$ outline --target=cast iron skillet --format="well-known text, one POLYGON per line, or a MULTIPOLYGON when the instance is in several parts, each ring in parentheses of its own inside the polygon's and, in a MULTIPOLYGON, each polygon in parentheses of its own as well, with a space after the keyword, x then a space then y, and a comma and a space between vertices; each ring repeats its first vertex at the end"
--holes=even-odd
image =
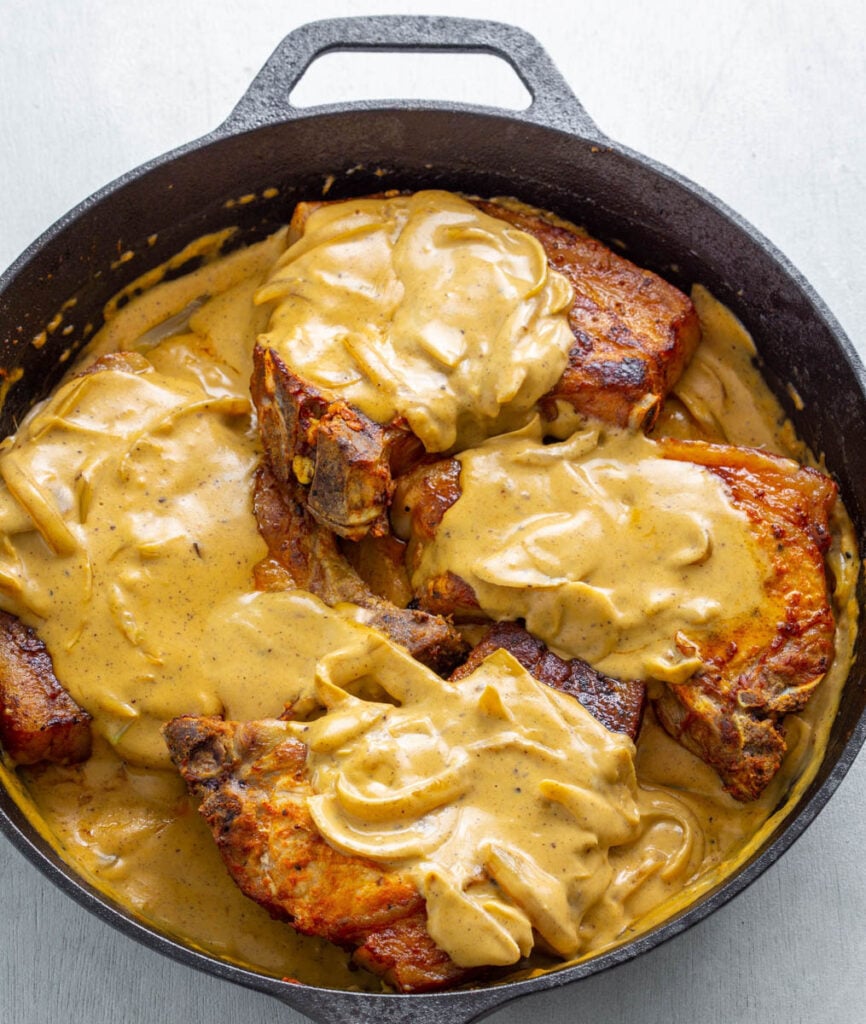
MULTIPOLYGON (((318 22, 295 31, 282 42, 225 123, 205 137, 134 170, 88 199, 39 238, 0 279, 0 371, 12 382, 0 419, 2 434, 11 431, 21 414, 58 382, 68 359, 100 324, 100 311, 110 295, 205 232, 237 224, 237 243, 253 241, 287 220, 297 199, 356 195, 386 189, 446 188, 486 196, 511 194, 584 225, 601 239, 625 245, 628 256, 685 288, 700 281, 736 313, 757 341, 766 376, 802 435, 816 452, 824 453, 863 543, 866 514, 866 376, 848 339, 812 289, 772 245, 716 199, 664 167, 609 140, 593 123, 537 41, 519 29, 496 23, 458 19, 395 16, 318 22), (288 103, 291 90, 315 57, 332 50, 394 50, 480 52, 497 55, 511 64, 533 96, 531 105, 520 113, 449 103, 361 102, 297 110, 288 103), (786 385, 803 397, 804 410, 795 409, 786 385), (30 343, 54 321, 41 346, 30 343), (276 186, 279 197, 266 199, 262 193, 276 186)), ((208 957, 154 932, 74 875, 30 825, 10 794, 0 791, 0 828, 52 881, 98 916, 149 946, 187 964, 272 995, 323 1024, 459 1023, 479 1019, 513 998, 571 982, 636 956, 694 924, 742 890, 785 851, 813 820, 847 772, 866 736, 863 633, 821 769, 796 809, 737 874, 661 927, 601 957, 533 979, 468 991, 409 996, 348 993, 287 984, 208 957)))

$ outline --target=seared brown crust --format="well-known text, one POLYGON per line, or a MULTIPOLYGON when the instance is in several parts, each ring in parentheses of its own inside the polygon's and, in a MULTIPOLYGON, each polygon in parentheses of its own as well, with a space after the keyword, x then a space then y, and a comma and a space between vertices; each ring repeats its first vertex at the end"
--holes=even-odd
POLYGON ((426 928, 426 912, 421 912, 395 921, 369 934, 364 944, 354 951, 353 958, 359 965, 382 977, 397 990, 403 992, 428 992, 453 986, 485 974, 478 969, 471 971, 458 967, 445 952, 435 945, 426 928))
MULTIPOLYGON (((435 462, 426 461, 399 478, 396 482, 392 518, 403 525, 397 529, 408 537, 406 561, 410 576, 418 569, 423 552, 424 546, 432 542, 446 512, 460 497, 460 462, 455 459, 442 459, 435 462)), ((444 614, 461 623, 474 623, 487 621, 487 616, 482 612, 473 588, 454 572, 447 571, 443 574, 424 579, 415 590, 415 599, 419 607, 436 614, 444 614)))
POLYGON ((217 718, 184 716, 168 723, 163 731, 172 758, 192 793, 202 800, 200 812, 211 829, 230 874, 241 890, 275 916, 291 922, 300 933, 322 937, 354 952, 354 959, 404 992, 423 992, 450 986, 479 973, 458 968, 427 934, 425 903, 411 879, 401 873, 388 871, 369 859, 345 855, 331 847, 317 832, 305 802, 311 791, 306 772, 306 747, 288 735, 285 723, 274 720, 234 724, 217 718))
POLYGON ((535 212, 494 202, 474 201, 483 212, 506 221, 536 238, 544 249, 551 266, 565 276, 574 288, 574 301, 568 317, 575 339, 566 369, 555 387, 539 403, 547 419, 556 418, 556 401, 566 401, 581 413, 623 427, 637 419, 647 430, 655 422, 663 400, 682 373, 700 341, 700 324, 691 299, 659 276, 630 262, 588 235, 554 224, 535 212))
POLYGON ((447 672, 465 656, 466 646, 457 630, 442 617, 425 611, 401 608, 374 593, 361 578, 340 551, 334 534, 319 524, 307 511, 304 495, 296 484, 289 492, 279 487, 268 465, 263 462, 256 474, 254 489, 254 510, 260 531, 269 549, 269 559, 257 568, 256 581, 260 589, 285 589, 294 586, 311 591, 331 606, 343 602, 354 603, 367 611, 362 621, 383 632, 420 661, 439 672, 447 672))
POLYGON ((580 660, 565 661, 549 650, 545 645, 516 622, 501 622, 493 625, 473 649, 466 662, 452 673, 451 680, 462 679, 476 669, 484 659, 499 649, 505 649, 538 680, 577 699, 598 721, 611 731, 627 733, 633 741, 637 738, 646 704, 646 687, 641 681, 622 681, 605 676, 580 660))
MULTIPOLYGON (((433 540, 445 514, 461 495, 460 479, 461 465, 457 459, 445 458, 432 462, 428 460, 397 479, 394 498, 393 517, 402 519, 410 525, 410 536, 417 543, 423 544, 433 540)), ((409 552, 411 569, 418 567, 409 552)))
POLYGON ((87 759, 91 751, 91 716, 74 701, 55 676, 51 658, 36 632, 8 613, 0 612, 0 744, 7 755, 15 764, 34 764, 41 761, 60 763, 74 763, 87 759))
POLYGON ((449 571, 423 579, 415 589, 415 598, 417 606, 431 613, 448 616, 461 624, 470 625, 489 621, 489 617, 482 610, 474 590, 461 576, 449 571))
MULTIPOLYGON (((654 423, 663 399, 678 378, 699 342, 700 328, 695 310, 688 297, 650 271, 641 269, 579 231, 550 223, 541 213, 481 200, 471 200, 478 208, 538 238, 551 265, 569 279, 576 295, 568 317, 575 337, 564 376, 539 404, 542 413, 550 422, 558 417, 557 402, 565 402, 580 412, 620 426, 637 421, 648 427, 654 423)), ((381 426, 344 401, 329 402, 315 387, 295 375, 274 350, 256 345, 251 389, 266 454, 281 487, 296 479, 309 488, 308 508, 317 520, 346 539, 357 540, 366 534, 386 534, 393 479, 423 455, 423 448, 401 419, 381 426)), ((302 235, 306 220, 322 203, 299 203, 292 218, 290 238, 302 235)))
POLYGON ((251 392, 256 407, 263 444, 276 480, 285 488, 299 481, 307 486, 307 505, 312 515, 323 525, 347 538, 357 540, 368 532, 381 535, 388 532, 387 509, 392 495, 388 435, 395 432, 375 423, 358 410, 341 401, 329 402, 316 388, 298 378, 273 349, 255 345, 251 392))
POLYGON ((671 685, 654 704, 658 718, 671 734, 717 770, 727 789, 739 801, 757 798, 778 770, 786 749, 781 718, 802 709, 830 666, 834 651, 835 623, 829 599, 824 557, 830 543, 829 516, 837 495, 836 485, 826 475, 759 451, 693 441, 663 440, 665 457, 704 465, 726 482, 735 505, 747 514, 757 546, 769 557, 772 571, 765 589, 764 612, 703 641, 699 652, 705 667, 685 684, 671 685))

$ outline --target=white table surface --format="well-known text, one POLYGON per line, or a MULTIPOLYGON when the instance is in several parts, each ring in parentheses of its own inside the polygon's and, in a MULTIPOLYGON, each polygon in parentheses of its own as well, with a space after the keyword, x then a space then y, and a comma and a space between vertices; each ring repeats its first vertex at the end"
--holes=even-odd
MULTIPOLYGON (((527 28, 540 39, 597 122, 610 136, 679 170, 727 201, 788 254, 821 294, 864 355, 866 307, 866 10, 860 0, 827 0, 820 4, 774 0, 544 3, 436 0, 426 4, 320 0, 315 4, 227 0, 0 0, 0 267, 68 209, 120 173, 208 130, 223 119, 281 37, 304 20, 352 14, 411 12, 498 18, 527 28)), ((499 1024, 522 1022, 618 1024, 809 1024, 866 1022, 866 758, 863 754, 818 820, 780 862, 733 902, 666 946, 601 976, 509 1006, 489 1018, 499 1024)), ((52 1021, 95 1024, 195 1024, 301 1022, 302 1016, 261 995, 182 967, 114 931, 61 894, 10 845, 0 839, 0 1024, 45 1024, 52 1021)), ((495 102, 520 96, 506 69, 494 75, 485 61, 455 65, 357 58, 342 72, 319 67, 302 86, 308 102, 387 93, 495 102)))

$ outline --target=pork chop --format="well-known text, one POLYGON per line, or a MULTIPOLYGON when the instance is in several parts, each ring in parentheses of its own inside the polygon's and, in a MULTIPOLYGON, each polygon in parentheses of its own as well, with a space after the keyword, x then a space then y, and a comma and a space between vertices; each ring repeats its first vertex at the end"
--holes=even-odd
POLYGON ((558 383, 539 403, 542 414, 550 421, 557 418, 556 402, 563 401, 582 414, 617 426, 640 425, 649 430, 656 420, 665 397, 681 375, 700 341, 700 326, 692 301, 669 282, 619 255, 599 241, 561 222, 553 223, 540 212, 514 203, 473 201, 486 214, 505 220, 540 241, 551 267, 565 276, 575 292, 568 319, 575 339, 566 368, 558 383))
MULTIPOLYGON (((403 992, 433 991, 493 973, 491 968, 461 968, 431 939, 426 926, 426 903, 411 878, 368 859, 343 853, 330 846, 317 830, 306 803, 313 794, 307 771, 307 750, 284 721, 273 719, 246 723, 226 722, 216 717, 183 716, 170 721, 162 730, 172 758, 192 794, 201 801, 200 812, 211 829, 229 872, 242 891, 276 917, 289 921, 301 933, 322 937, 352 952, 352 959, 403 992)), ((514 656, 535 678, 576 698, 606 727, 636 736, 644 704, 644 686, 604 679, 586 666, 563 662, 514 622, 495 625, 451 678, 460 680, 471 674, 484 659, 502 647, 514 656)))
MULTIPOLYGON (((654 423, 666 394, 677 380, 700 340, 700 327, 694 307, 686 295, 650 271, 643 270, 575 228, 548 219, 539 211, 498 202, 471 200, 482 212, 506 221, 539 240, 552 268, 566 276, 575 293, 568 317, 574 337, 566 369, 558 383, 537 405, 550 424, 559 418, 561 404, 616 425, 641 423, 648 429, 654 423)), ((308 491, 308 510, 320 522, 348 540, 387 533, 393 479, 423 453, 423 447, 402 419, 379 425, 354 406, 328 396, 295 373, 272 347, 256 345, 251 389, 265 451, 280 487, 299 481, 308 491)), ((292 219, 290 237, 300 237, 311 214, 324 203, 299 203, 292 219)))
POLYGON ((476 669, 485 658, 499 649, 505 649, 538 680, 575 698, 600 722, 611 731, 626 733, 633 741, 637 739, 646 703, 646 687, 641 681, 623 681, 604 676, 586 663, 577 659, 565 661, 549 650, 544 644, 516 622, 500 622, 491 626, 471 652, 467 660, 452 673, 451 680, 462 679, 476 669))
POLYGON ((172 759, 193 795, 201 800, 200 812, 211 829, 230 874, 242 891, 276 918, 289 921, 301 933, 322 937, 352 952, 353 959, 401 992, 424 992, 453 986, 479 973, 458 967, 431 939, 426 928, 425 902, 410 878, 362 857, 347 856, 331 847, 316 830, 305 801, 312 793, 306 770, 306 747, 289 735, 286 722, 271 720, 245 723, 225 722, 218 718, 185 716, 172 720, 163 729, 172 759))
MULTIPOLYGON (((724 481, 734 507, 745 513, 755 544, 767 557, 771 569, 765 582, 760 615, 724 625, 701 640, 698 649, 681 652, 701 659, 702 667, 683 684, 667 683, 653 702, 657 716, 668 732, 718 771, 726 789, 740 801, 758 797, 780 767, 785 750, 783 715, 802 709, 832 661, 835 624, 830 605, 824 558, 830 542, 828 518, 838 489, 826 475, 761 451, 699 441, 659 440, 662 457, 705 467, 724 481)), ((399 482, 393 507, 409 536, 408 562, 420 607, 464 621, 478 621, 485 616, 473 589, 454 567, 429 579, 416 576, 426 545, 434 544, 445 514, 461 495, 459 461, 451 459, 420 466, 399 482)))
POLYGON ((28 765, 44 761, 65 764, 87 760, 91 751, 91 716, 75 702, 55 676, 52 660, 44 644, 35 631, 10 614, 0 611, 0 746, 15 765, 28 765))

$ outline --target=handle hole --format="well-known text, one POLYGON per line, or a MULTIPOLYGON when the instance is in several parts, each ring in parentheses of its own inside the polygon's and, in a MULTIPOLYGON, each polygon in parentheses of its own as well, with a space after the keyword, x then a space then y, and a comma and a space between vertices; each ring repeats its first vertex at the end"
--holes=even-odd
POLYGON ((517 111, 525 110, 533 100, 531 95, 509 63, 494 55, 480 53, 382 52, 356 52, 337 51, 323 54, 309 67, 291 93, 290 102, 294 107, 308 107, 324 104, 371 100, 397 99, 442 100, 505 108, 517 111))

